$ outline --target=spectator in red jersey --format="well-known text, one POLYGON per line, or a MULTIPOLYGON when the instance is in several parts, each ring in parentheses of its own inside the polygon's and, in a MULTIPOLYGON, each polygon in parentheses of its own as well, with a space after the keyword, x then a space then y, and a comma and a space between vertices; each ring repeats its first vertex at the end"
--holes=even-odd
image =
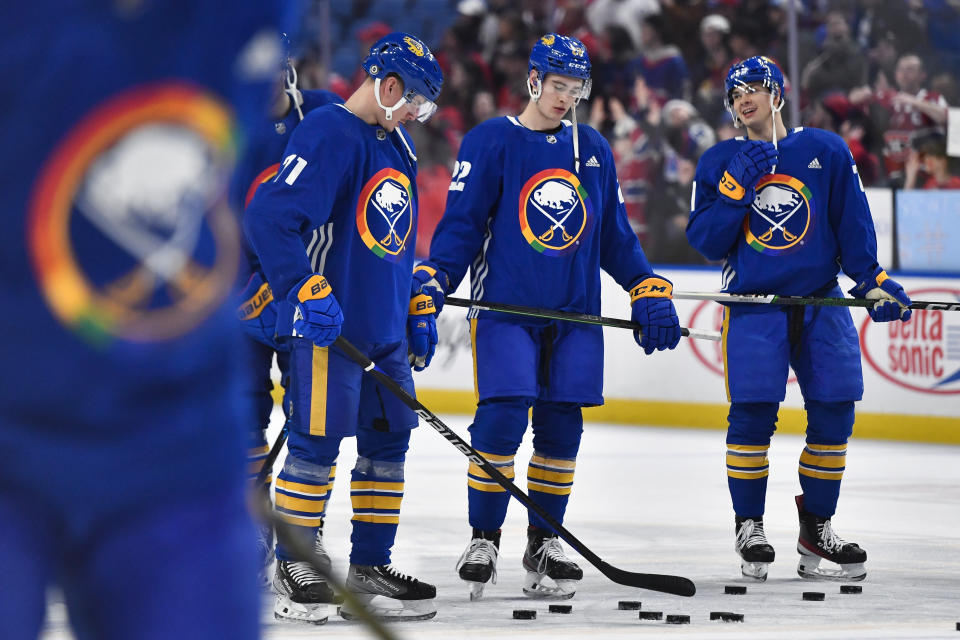
POLYGON ((868 86, 850 92, 850 99, 856 105, 869 105, 872 118, 884 132, 882 153, 889 186, 898 187, 903 186, 905 178, 904 169, 910 149, 910 142, 913 137, 920 137, 942 131, 947 119, 947 103, 941 95, 923 88, 926 78, 923 62, 916 54, 908 53, 899 58, 895 72, 895 80, 898 90, 872 91, 868 86))
POLYGON ((921 188, 926 190, 937 189, 960 189, 960 177, 957 173, 956 159, 948 157, 946 149, 946 141, 944 135, 935 134, 917 140, 909 153, 905 166, 905 189, 921 188), (925 180, 919 179, 925 175, 925 180))

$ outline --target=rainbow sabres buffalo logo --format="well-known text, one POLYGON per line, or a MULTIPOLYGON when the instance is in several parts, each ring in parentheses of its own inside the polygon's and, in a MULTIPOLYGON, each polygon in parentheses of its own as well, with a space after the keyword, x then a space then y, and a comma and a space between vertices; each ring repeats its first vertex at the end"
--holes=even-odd
POLYGON ((528 180, 521 191, 519 199, 519 221, 522 234, 533 249, 547 256, 561 256, 576 250, 589 234, 594 223, 594 209, 587 191, 575 175, 563 169, 549 169, 538 173, 528 180))
POLYGON ((773 174, 762 177, 756 185, 756 195, 748 215, 744 218, 743 227, 746 241, 750 247, 760 253, 771 255, 785 255, 797 250, 804 244, 804 239, 813 228, 816 215, 816 207, 812 193, 806 185, 792 176, 781 174, 773 174))
POLYGON ((224 186, 234 159, 235 139, 231 114, 218 99, 188 84, 159 82, 113 96, 79 120, 49 156, 33 190, 27 223, 29 252, 41 292, 57 320, 91 344, 104 349, 118 341, 146 343, 175 338, 193 329, 219 308, 234 281, 239 253, 239 233, 235 215, 226 204, 224 186))
POLYGON ((378 257, 394 262, 398 261, 402 256, 415 223, 414 202, 410 178, 405 174, 392 168, 385 168, 376 173, 365 185, 359 198, 356 213, 356 222, 358 231, 365 245, 378 257))

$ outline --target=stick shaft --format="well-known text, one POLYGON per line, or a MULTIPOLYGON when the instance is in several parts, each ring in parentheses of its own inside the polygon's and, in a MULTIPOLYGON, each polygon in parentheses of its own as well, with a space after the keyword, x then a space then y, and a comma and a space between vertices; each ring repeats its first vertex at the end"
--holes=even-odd
MULTIPOLYGON (((733 294, 717 292, 676 292, 672 293, 674 299, 690 300, 705 300, 723 302, 760 304, 826 306, 865 307, 871 307, 878 301, 855 298, 830 298, 749 294, 733 294)), ((960 302, 932 301, 912 301, 909 309, 956 311, 960 311, 960 302)))
MULTIPOLYGON (((494 303, 454 297, 445 297, 445 304, 462 307, 471 307, 483 310, 575 322, 642 331, 642 325, 625 319, 615 318, 572 312, 560 311, 500 303, 494 303)), ((681 333, 684 337, 719 341, 721 336, 718 332, 687 328, 681 328, 681 333)))

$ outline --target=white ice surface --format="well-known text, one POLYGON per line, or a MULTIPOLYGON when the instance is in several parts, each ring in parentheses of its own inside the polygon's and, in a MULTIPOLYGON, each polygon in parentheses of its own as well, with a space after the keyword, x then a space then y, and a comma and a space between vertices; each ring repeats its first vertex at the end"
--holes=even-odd
MULTIPOLYGON (((505 640, 514 638, 599 639, 646 637, 785 639, 960 638, 956 625, 960 618, 960 447, 851 440, 835 528, 844 538, 857 542, 868 551, 867 576, 860 595, 840 595, 838 582, 807 582, 796 575, 797 518, 792 496, 799 492, 797 461, 803 445, 801 436, 776 435, 772 443, 765 529, 778 554, 766 584, 742 582, 733 545, 733 517, 726 485, 724 432, 590 424, 586 426, 565 526, 604 561, 626 570, 684 575, 696 582, 698 593, 690 599, 615 585, 564 545, 585 573, 568 615, 547 613, 547 601, 533 601, 522 595, 520 560, 525 540, 526 512, 513 500, 503 529, 498 585, 488 585, 482 601, 471 602, 453 567, 470 537, 466 517, 466 458, 426 424, 414 432, 406 469, 406 490, 393 561, 400 570, 437 585, 439 614, 432 620, 389 625, 400 638, 479 638, 505 640), (680 626, 637 619, 637 611, 617 611, 618 600, 641 600, 642 609, 691 615, 691 624, 680 626), (709 621, 710 611, 732 611, 745 615, 744 624, 709 621), (537 620, 512 620, 513 608, 536 609, 537 620), (747 595, 723 595, 726 584, 747 584, 747 595), (802 591, 825 591, 824 602, 802 601, 802 591)), ((339 572, 345 571, 350 529, 349 473, 355 457, 353 440, 344 441, 324 539, 339 572)), ((371 637, 361 625, 333 617, 321 628, 273 621, 271 597, 264 597, 264 637, 270 640, 309 638, 350 639, 371 637)), ((70 639, 63 604, 52 603, 44 640, 70 639)), ((530 453, 529 432, 517 457, 518 485, 526 491, 525 468, 530 453)), ((467 439, 467 417, 441 416, 447 424, 467 439)))

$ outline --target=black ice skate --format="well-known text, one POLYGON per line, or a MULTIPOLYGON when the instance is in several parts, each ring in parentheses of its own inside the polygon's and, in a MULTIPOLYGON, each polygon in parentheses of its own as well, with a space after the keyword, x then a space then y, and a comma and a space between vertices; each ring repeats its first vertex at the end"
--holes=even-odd
MULTIPOLYGON (((328 621, 330 605, 336 601, 333 591, 325 577, 309 563, 277 560, 273 586, 277 593, 273 616, 278 620, 287 620, 303 622, 319 625, 328 621)), ((331 561, 323 546, 321 528, 318 532, 315 540, 314 551, 317 561, 329 570, 331 561)))
POLYGON ((528 542, 522 563, 526 573, 523 592, 530 597, 543 598, 570 599, 575 593, 577 582, 582 579, 582 569, 566 556, 556 534, 544 529, 531 526, 528 530, 528 542))
POLYGON ((775 551, 766 538, 762 518, 742 518, 735 515, 735 526, 736 536, 735 549, 741 558, 741 570, 744 577, 761 582, 767 579, 769 564, 775 560, 775 551))
POLYGON ((858 581, 866 578, 866 570, 864 564, 867 558, 866 552, 855 543, 845 541, 834 532, 830 519, 817 516, 806 511, 803 506, 803 496, 799 495, 795 497, 799 513, 800 530, 797 549, 801 556, 798 566, 798 573, 802 578, 816 580, 858 581), (819 568, 822 558, 839 565, 839 569, 819 568))
MULTIPOLYGON (((434 586, 417 580, 398 571, 391 565, 368 566, 351 564, 347 575, 346 586, 368 610, 373 616, 383 620, 425 620, 435 617, 437 610, 435 604, 436 590, 434 586)), ((357 618, 356 613, 345 603, 340 609, 340 615, 349 621, 357 618)))
POLYGON ((496 583, 497 574, 496 569, 500 538, 500 531, 485 531, 474 528, 472 540, 457 562, 456 568, 461 579, 471 584, 470 601, 481 599, 486 582, 496 583))

